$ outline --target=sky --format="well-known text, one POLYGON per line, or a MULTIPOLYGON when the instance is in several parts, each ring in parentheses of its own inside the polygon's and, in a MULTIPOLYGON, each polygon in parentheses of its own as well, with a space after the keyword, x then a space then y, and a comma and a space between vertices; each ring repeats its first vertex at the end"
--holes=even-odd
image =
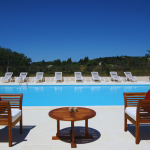
POLYGON ((0 46, 4 48, 8 48, 19 53, 23 53, 28 57, 32 59, 32 62, 43 61, 41 60, 50 61, 60 59, 61 61, 66 60, 71 57, 72 61, 78 61, 88 56, 91 59, 102 57, 123 56, 125 55, 130 56, 145 56, 148 52, 145 50, 150 50, 150 0, 0 0, 0 46))

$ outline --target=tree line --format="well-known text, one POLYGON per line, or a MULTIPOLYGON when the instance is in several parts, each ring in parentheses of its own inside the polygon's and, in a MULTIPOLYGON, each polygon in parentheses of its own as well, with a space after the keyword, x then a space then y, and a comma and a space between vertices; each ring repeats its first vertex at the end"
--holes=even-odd
POLYGON ((67 66, 69 65, 74 66, 78 66, 82 65, 89 66, 101 65, 106 66, 110 65, 127 66, 137 66, 146 65, 148 62, 148 58, 150 57, 144 57, 146 56, 140 57, 123 56, 117 56, 115 57, 110 57, 98 58, 91 60, 90 61, 88 57, 83 58, 85 59, 81 59, 77 62, 73 62, 69 57, 67 61, 62 61, 62 63, 60 59, 59 59, 52 61, 48 61, 46 62, 43 60, 39 62, 35 62, 31 63, 31 66, 46 66, 50 65, 61 66, 67 66))
POLYGON ((59 59, 52 61, 47 61, 47 62, 43 60, 38 62, 32 62, 32 59, 22 54, 15 52, 14 53, 11 49, 5 48, 0 47, 0 76, 4 75, 6 71, 11 71, 15 74, 12 74, 18 76, 20 72, 26 71, 31 76, 35 76, 35 73, 40 71, 44 72, 45 76, 54 76, 55 72, 59 71, 63 72, 64 75, 73 75, 75 71, 80 71, 85 75, 90 75, 92 71, 98 71, 99 73, 100 74, 105 76, 106 75, 108 76, 110 71, 115 71, 120 72, 120 76, 121 74, 122 76, 124 71, 131 71, 136 74, 133 75, 149 75, 150 73, 149 69, 150 65, 149 60, 150 56, 150 52, 148 49, 148 54, 142 57, 121 56, 107 57, 101 57, 91 60, 90 61, 87 55, 84 59, 81 59, 77 62, 73 62, 71 58, 69 58, 65 61, 62 61, 59 59))
POLYGON ((28 66, 30 65, 32 61, 31 58, 27 58, 27 56, 24 56, 26 55, 20 53, 14 52, 10 49, 6 48, 2 48, 0 45, 0 66, 28 66))

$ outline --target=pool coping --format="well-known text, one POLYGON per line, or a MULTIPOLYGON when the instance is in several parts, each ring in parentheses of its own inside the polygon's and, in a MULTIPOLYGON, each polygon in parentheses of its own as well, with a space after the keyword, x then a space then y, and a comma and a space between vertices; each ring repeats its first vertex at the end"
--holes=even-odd
MULTIPOLYGON (((58 108, 63 107, 74 107, 72 106, 22 106, 23 108, 23 110, 49 110, 58 108)), ((74 106, 77 107, 82 107, 94 109, 123 109, 124 107, 124 105, 122 105, 116 106, 118 105, 110 106, 111 105, 107 106, 102 106, 98 105, 100 106, 74 106)))
MULTIPOLYGON (((54 82, 48 82, 36 83, 30 82, 27 84, 26 83, 26 82, 19 85, 28 85, 28 86, 31 85, 150 85, 150 82, 145 81, 129 82, 130 81, 124 82, 113 82, 111 81, 107 82, 101 81, 103 82, 92 82, 94 81, 89 82, 83 81, 85 82, 56 82, 58 83, 54 82)), ((15 82, 4 83, 0 82, 0 85, 18 85, 20 84, 15 82)))

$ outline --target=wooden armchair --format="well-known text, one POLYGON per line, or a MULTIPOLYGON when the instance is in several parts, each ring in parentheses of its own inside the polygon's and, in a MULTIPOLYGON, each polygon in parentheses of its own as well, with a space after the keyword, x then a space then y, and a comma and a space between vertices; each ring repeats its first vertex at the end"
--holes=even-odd
POLYGON ((12 129, 20 120, 20 133, 22 133, 22 102, 23 94, 0 94, 0 125, 8 125, 8 131, 9 143, 9 147, 13 146, 12 145, 12 129))
POLYGON ((124 93, 124 99, 125 103, 124 108, 124 131, 127 131, 127 119, 132 123, 135 125, 136 129, 135 138, 136 136, 135 143, 138 144, 139 144, 139 124, 142 123, 150 123, 150 100, 145 100, 145 97, 147 93, 124 93))

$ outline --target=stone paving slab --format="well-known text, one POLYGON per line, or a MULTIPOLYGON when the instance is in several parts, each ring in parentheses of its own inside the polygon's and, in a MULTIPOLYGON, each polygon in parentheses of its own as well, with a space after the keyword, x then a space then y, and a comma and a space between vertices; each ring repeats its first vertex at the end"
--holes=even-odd
MULTIPOLYGON (((77 144, 77 148, 75 149, 82 150, 111 150, 109 149, 115 150, 119 149, 120 150, 136 150, 149 149, 150 145, 150 124, 140 125, 140 142, 137 146, 135 143, 135 129, 134 125, 133 125, 128 122, 128 131, 124 133, 124 111, 123 106, 94 106, 89 108, 96 110, 96 116, 89 120, 89 133, 93 135, 95 139, 89 140, 76 140, 77 144)), ((57 127, 56 120, 49 117, 48 114, 49 111, 58 107, 52 107, 23 107, 23 134, 19 134, 19 123, 13 129, 12 138, 13 136, 13 147, 9 148, 8 145, 8 126, 0 126, 0 149, 5 150, 9 149, 16 150, 56 150, 71 150, 70 140, 52 140, 52 136, 56 134, 57 127)), ((70 128, 71 123, 66 121, 60 121, 61 134, 69 134, 70 128)), ((75 128, 76 134, 84 134, 84 129, 85 121, 76 121, 75 124, 75 128)))

